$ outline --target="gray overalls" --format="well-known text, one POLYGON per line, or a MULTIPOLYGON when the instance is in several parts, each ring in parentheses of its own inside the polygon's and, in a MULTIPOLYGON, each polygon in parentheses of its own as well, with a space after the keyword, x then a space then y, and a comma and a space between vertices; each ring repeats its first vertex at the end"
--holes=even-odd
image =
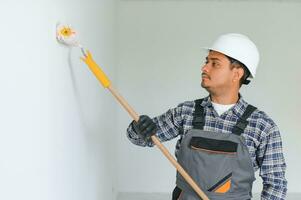
MULTIPOLYGON (((193 116, 193 129, 189 130, 187 134, 182 138, 180 147, 177 158, 179 162, 206 194, 210 200, 246 200, 252 197, 251 193, 253 181, 255 180, 254 171, 249 153, 244 139, 241 135, 248 124, 247 118, 249 117, 256 108, 250 105, 246 109, 246 110, 233 129, 231 133, 221 133, 208 131, 204 131, 203 128, 205 121, 204 109, 201 105, 202 99, 200 99, 195 101, 195 110, 193 116)), ((200 198, 186 182, 178 172, 176 182, 177 186, 173 194, 173 199, 180 200, 199 200, 200 198)))

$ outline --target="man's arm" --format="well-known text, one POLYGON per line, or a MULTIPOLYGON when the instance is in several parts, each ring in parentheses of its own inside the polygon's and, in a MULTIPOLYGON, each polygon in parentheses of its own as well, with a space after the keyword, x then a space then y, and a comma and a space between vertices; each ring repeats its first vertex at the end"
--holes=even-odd
POLYGON ((286 166, 283 154, 282 143, 280 133, 277 126, 273 125, 267 133, 262 139, 259 149, 258 155, 260 168, 260 175, 263 181, 263 190, 261 194, 261 200, 284 200, 286 195, 287 189, 287 182, 285 178, 285 174, 286 166))

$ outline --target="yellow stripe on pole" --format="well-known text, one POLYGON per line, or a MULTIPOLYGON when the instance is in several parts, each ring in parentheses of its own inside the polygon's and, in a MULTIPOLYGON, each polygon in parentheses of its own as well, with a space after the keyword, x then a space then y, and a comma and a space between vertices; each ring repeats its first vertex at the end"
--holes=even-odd
POLYGON ((102 87, 108 88, 110 85, 111 84, 110 81, 106 75, 101 69, 98 65, 93 59, 91 53, 88 51, 87 50, 86 56, 81 58, 88 66, 93 73, 96 77, 101 83, 104 86, 102 87))

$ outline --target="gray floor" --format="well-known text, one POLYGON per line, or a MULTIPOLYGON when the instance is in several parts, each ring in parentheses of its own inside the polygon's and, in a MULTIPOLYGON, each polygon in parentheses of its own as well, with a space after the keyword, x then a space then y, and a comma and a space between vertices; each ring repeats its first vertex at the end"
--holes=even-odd
MULTIPOLYGON (((171 200, 171 196, 170 194, 162 193, 120 193, 118 196, 117 200, 171 200)), ((286 200, 301 200, 301 193, 297 193, 299 194, 288 194, 286 200)), ((253 200, 260 200, 260 198, 259 194, 254 194, 253 200)))

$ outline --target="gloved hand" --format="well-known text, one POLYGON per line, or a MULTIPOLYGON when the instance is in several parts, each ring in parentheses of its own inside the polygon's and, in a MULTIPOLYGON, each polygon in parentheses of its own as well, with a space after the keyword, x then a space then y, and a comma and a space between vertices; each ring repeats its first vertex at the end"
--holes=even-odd
POLYGON ((149 116, 145 115, 141 115, 139 118, 138 122, 134 121, 133 122, 133 127, 135 131, 139 136, 141 138, 145 141, 147 142, 150 141, 151 136, 155 134, 157 130, 157 126, 156 125, 149 116))

